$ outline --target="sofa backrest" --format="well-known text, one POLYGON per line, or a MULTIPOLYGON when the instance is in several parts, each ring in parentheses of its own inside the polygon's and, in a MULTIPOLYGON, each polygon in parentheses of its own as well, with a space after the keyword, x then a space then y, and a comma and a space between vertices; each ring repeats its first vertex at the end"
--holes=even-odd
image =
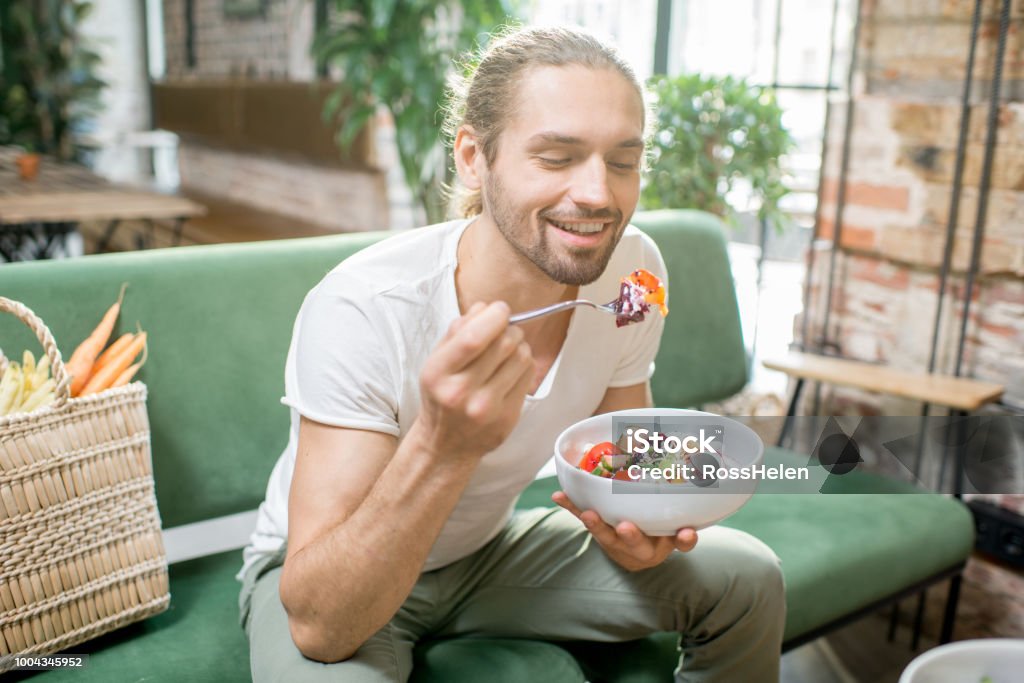
MULTIPOLYGON (((137 321, 149 334, 149 358, 138 378, 147 384, 155 481, 162 522, 165 528, 254 509, 262 501, 269 474, 287 439, 288 409, 279 403, 283 390, 283 368, 295 316, 305 294, 338 262, 389 233, 360 233, 345 235, 244 244, 185 247, 0 266, 0 294, 27 304, 49 325, 65 357, 92 330, 125 281, 129 285, 115 335, 134 330, 137 321)), ((732 394, 745 382, 742 340, 721 229, 716 219, 696 212, 661 212, 636 217, 661 246, 670 271, 672 311, 657 363, 655 394, 659 405, 691 405, 732 394)), ((39 345, 20 321, 0 315, 0 345, 10 356, 19 357, 25 347, 39 353, 39 345)))
POLYGON ((747 365, 736 295, 722 221, 709 213, 693 210, 661 210, 635 213, 632 223, 653 237, 661 250, 669 275, 669 314, 656 362, 656 368, 652 383, 655 405, 665 407, 692 407, 726 398, 738 392, 747 382, 747 365))
MULTIPOLYGON (((138 378, 147 384, 156 490, 164 528, 256 508, 262 498, 273 463, 287 441, 288 412, 279 401, 283 388, 283 368, 295 315, 307 291, 339 261, 382 237, 383 233, 348 235, 243 244, 175 248, 0 266, 0 294, 21 301, 34 310, 50 327, 66 359, 117 296, 122 282, 129 283, 115 335, 134 330, 137 321, 148 333, 149 357, 138 378)), ((0 343, 10 356, 39 346, 14 318, 0 321, 0 343)))

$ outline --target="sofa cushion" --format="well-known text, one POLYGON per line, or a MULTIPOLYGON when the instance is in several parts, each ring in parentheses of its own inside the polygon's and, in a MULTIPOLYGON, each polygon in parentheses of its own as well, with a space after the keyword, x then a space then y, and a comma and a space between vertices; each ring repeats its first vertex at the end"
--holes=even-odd
MULTIPOLYGON (((767 543, 781 559, 787 591, 787 615, 784 641, 791 641, 849 613, 865 607, 967 560, 974 545, 974 525, 967 507, 949 496, 924 492, 912 485, 858 471, 840 476, 832 474, 824 484, 827 494, 770 493, 770 481, 740 510, 720 524, 745 531, 767 543)), ((678 657, 676 635, 664 633, 610 648, 594 643, 576 643, 565 646, 577 657, 589 679, 633 683, 669 683, 678 657), (660 660, 658 666, 642 664, 660 660)), ((809 458, 782 449, 768 448, 765 464, 806 465, 809 458)), ((532 485, 534 501, 550 495, 557 487, 557 480, 542 480, 532 485)))
MULTIPOLYGON (((10 672, 3 681, 31 679, 53 683, 100 683, 154 680, 240 682, 251 680, 248 641, 238 621, 237 603, 240 584, 233 578, 242 558, 237 550, 175 564, 170 567, 171 602, 168 611, 67 650, 75 654, 90 653, 87 668, 34 672, 10 672)), ((518 683, 525 680, 541 683, 583 682, 583 675, 570 653, 552 644, 534 641, 503 639, 458 639, 424 642, 416 651, 417 668, 413 681, 420 683, 450 683, 457 671, 467 677, 462 680, 487 680, 497 683, 518 683)))
POLYGON ((427 641, 418 645, 414 652, 414 669, 409 683, 445 683, 485 681, 489 683, 583 683, 586 678, 572 654, 557 645, 538 641, 508 639, 458 638, 436 641, 427 641))
MULTIPOLYGON (((829 494, 768 493, 771 483, 767 481, 745 506, 720 524, 742 530, 764 541, 781 559, 787 590, 787 616, 784 640, 790 640, 965 561, 973 549, 974 523, 966 506, 949 496, 925 492, 911 485, 856 470, 843 476, 832 475, 826 482, 829 494)), ((766 465, 807 465, 808 458, 783 449, 769 448, 765 456, 766 465)), ((549 496, 557 487, 557 480, 547 478, 532 485, 534 500, 549 496)))
MULTIPOLYGON (((824 495, 758 493, 750 503, 722 524, 741 529, 765 541, 781 557, 787 586, 788 610, 785 639, 791 639, 966 561, 973 549, 975 530, 969 508, 950 496, 926 492, 907 483, 856 471, 842 476, 831 475, 824 485, 824 495)), ((768 449, 766 462, 797 466, 808 463, 808 458, 780 449, 768 449)))

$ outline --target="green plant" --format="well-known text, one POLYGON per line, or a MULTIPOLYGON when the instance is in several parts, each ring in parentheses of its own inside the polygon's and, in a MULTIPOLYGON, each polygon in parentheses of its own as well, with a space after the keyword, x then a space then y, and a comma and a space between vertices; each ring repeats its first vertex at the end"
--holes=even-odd
POLYGON ((648 83, 657 107, 656 129, 651 150, 651 165, 642 194, 643 206, 649 209, 669 207, 702 209, 732 220, 735 212, 725 199, 737 186, 746 185, 759 204, 758 216, 780 229, 787 222, 777 206, 787 191, 779 159, 793 147, 793 139, 782 124, 782 112, 771 89, 749 86, 743 79, 685 75, 677 77, 655 77, 648 83))
POLYGON ((473 47, 486 33, 505 21, 510 12, 505 0, 476 0, 468 3, 445 0, 333 0, 333 19, 317 33, 311 51, 319 63, 335 68, 342 78, 324 104, 324 119, 340 121, 337 139, 340 147, 345 150, 381 106, 389 109, 395 123, 397 148, 404 176, 416 202, 422 206, 430 223, 444 219, 445 212, 443 188, 450 183, 451 173, 444 150, 440 112, 448 76, 458 57, 473 47))
POLYGON ((99 95, 105 83, 94 74, 101 60, 81 39, 79 27, 92 9, 92 3, 84 0, 3 0, 0 4, 0 144, 18 144, 67 159, 73 156, 71 134, 99 108, 99 95))

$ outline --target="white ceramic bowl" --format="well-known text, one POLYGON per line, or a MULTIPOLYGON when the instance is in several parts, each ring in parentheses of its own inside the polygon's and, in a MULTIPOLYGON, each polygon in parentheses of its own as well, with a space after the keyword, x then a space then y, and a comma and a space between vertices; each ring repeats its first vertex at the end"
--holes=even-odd
POLYGON ((961 641, 936 647, 915 658, 904 671, 898 683, 980 683, 986 675, 995 683, 1009 683, 1022 680, 1024 669, 1024 639, 994 638, 961 641))
POLYGON ((725 431, 725 467, 748 467, 763 464, 764 444, 755 432, 745 425, 729 418, 694 410, 652 408, 622 411, 593 416, 569 427, 556 439, 555 450, 556 473, 562 489, 578 508, 595 510, 607 523, 615 525, 623 521, 631 521, 648 535, 674 535, 684 526, 699 529, 713 525, 740 509, 755 492, 757 480, 720 479, 715 488, 702 488, 693 483, 675 483, 647 481, 620 481, 599 477, 579 469, 578 465, 586 445, 613 440, 613 418, 700 417, 700 424, 722 427, 725 431))

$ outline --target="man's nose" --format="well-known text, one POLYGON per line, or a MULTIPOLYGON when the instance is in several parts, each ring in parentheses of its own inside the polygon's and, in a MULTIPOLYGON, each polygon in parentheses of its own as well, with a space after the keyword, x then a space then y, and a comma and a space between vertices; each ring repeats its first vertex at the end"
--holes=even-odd
POLYGON ((610 203, 610 191, 608 185, 608 174, 605 159, 598 157, 592 157, 577 167, 577 171, 572 178, 572 185, 570 189, 570 198, 578 205, 593 208, 606 208, 610 203))

